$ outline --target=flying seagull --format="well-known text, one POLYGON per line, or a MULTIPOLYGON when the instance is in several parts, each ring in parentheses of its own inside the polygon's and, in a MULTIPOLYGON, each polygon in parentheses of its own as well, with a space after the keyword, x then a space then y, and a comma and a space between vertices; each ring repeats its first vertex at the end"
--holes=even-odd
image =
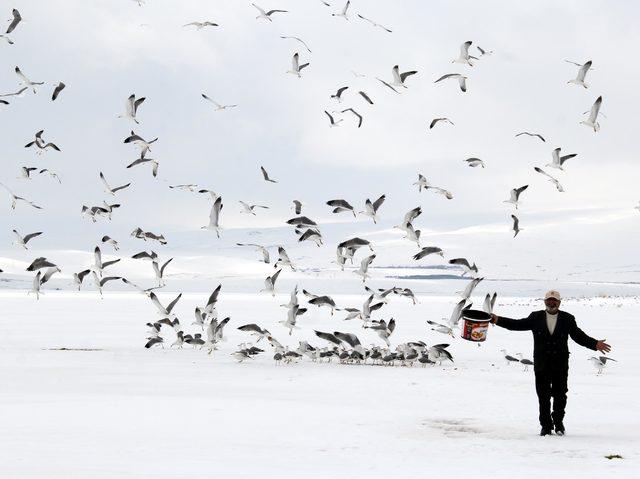
POLYGON ((11 199, 11 208, 15 210, 17 203, 17 201, 21 201, 36 209, 41 209, 43 208, 39 206, 28 200, 13 193, 7 186, 2 183, 0 183, 0 187, 1 186, 8 192, 11 199))
POLYGON ((49 175, 50 176, 55 179, 60 183, 61 183, 61 180, 59 176, 54 172, 48 169, 44 168, 45 169, 42 169, 37 173, 42 174, 48 173, 49 175))
POLYGON ((221 211, 223 206, 221 197, 218 197, 214 202, 211 209, 209 217, 209 224, 201 228, 210 230, 215 231, 218 238, 220 237, 220 232, 219 219, 221 211))
POLYGON ((12 18, 11 22, 6 31, 6 35, 12 32, 22 20, 22 18, 18 10, 14 8, 12 11, 12 18))
POLYGON ((589 85, 584 81, 587 74, 592 65, 592 61, 588 61, 581 65, 580 66, 576 78, 568 81, 567 83, 582 86, 586 89, 589 85))
POLYGON ((352 205, 343 199, 333 199, 335 200, 330 200, 325 203, 333 208, 332 213, 351 212, 355 218, 356 217, 356 213, 352 205))
POLYGON ((219 26, 218 24, 210 21, 205 21, 201 22, 195 21, 183 25, 183 27, 191 26, 195 26, 197 30, 200 30, 205 27, 209 26, 214 27, 219 26))
MULTIPOLYGON (((4 34, 0 34, 0 39, 6 41, 8 45, 13 45, 14 43, 11 39, 11 38, 4 34)), ((7 104, 9 104, 3 101, 2 102, 2 103, 7 104)))
POLYGON ((539 173, 547 177, 555 186, 559 193, 560 192, 564 192, 564 190, 562 186, 557 179, 552 176, 539 167, 534 167, 534 170, 539 173))
POLYGON ((339 126, 340 122, 344 121, 342 120, 344 119, 339 119, 336 121, 332 115, 328 112, 325 110, 324 112, 328 117, 330 121, 330 127, 335 127, 339 126))
POLYGON ((27 249, 27 243, 32 239, 42 234, 42 232, 36 232, 25 235, 24 237, 20 235, 16 229, 13 230, 13 232, 16 237, 16 241, 14 241, 14 244, 16 244, 20 246, 26 250, 27 249))
POLYGON ((312 53, 311 49, 308 46, 303 40, 298 37, 294 36, 280 36, 281 39, 291 39, 295 40, 300 43, 306 48, 309 53, 312 53))
POLYGON ((37 147, 41 152, 46 151, 49 147, 56 151, 61 151, 59 147, 52 142, 46 142, 41 138, 45 130, 39 130, 35 135, 35 139, 25 145, 25 148, 29 148, 33 146, 37 147))
POLYGON ((600 125, 597 121, 598 114, 599 114, 602 102, 602 96, 599 96, 596 100, 592 106, 590 110, 588 119, 580 122, 582 124, 592 128, 595 133, 600 129, 600 125))
POLYGON ((119 246, 117 241, 107 235, 106 235, 101 238, 101 242, 103 243, 110 244, 116 252, 119 250, 119 246))
POLYGON ((158 138, 148 141, 143 138, 132 130, 130 136, 124 139, 125 144, 131 143, 137 146, 140 150, 141 155, 141 159, 143 159, 147 152, 151 150, 150 145, 157 141, 158 138))
POLYGON ((412 184, 419 186, 419 192, 423 188, 426 190, 431 189, 440 194, 444 196, 448 199, 453 199, 453 196, 451 192, 445 189, 440 187, 432 186, 422 174, 418 174, 418 181, 412 184))
POLYGON ((165 307, 165 306, 161 304, 154 292, 149 292, 149 297, 152 302, 156 307, 158 311, 157 311, 161 316, 170 318, 171 319, 175 319, 175 316, 172 311, 176 304, 180 299, 183 293, 181 293, 165 307))
POLYGON ((509 200, 502 201, 505 203, 509 203, 514 205, 517 210, 519 203, 519 197, 521 193, 525 191, 528 187, 530 185, 525 185, 520 187, 512 189, 510 192, 510 196, 509 200))
POLYGON ((345 90, 346 91, 349 87, 347 87, 349 86, 339 87, 335 94, 333 94, 329 97, 332 99, 336 99, 339 102, 343 101, 342 100, 341 96, 345 90))
POLYGON ((156 279, 158 282, 158 286, 163 286, 165 285, 164 278, 164 270, 173 259, 173 258, 168 259, 161 267, 156 261, 152 261, 152 267, 154 271, 156 279))
POLYGON ((354 273, 362 277, 363 284, 367 278, 369 278, 368 270, 370 265, 376 257, 376 254, 372 254, 362 259, 360 266, 358 270, 354 271, 354 273))
POLYGON ((299 55, 297 52, 293 55, 292 62, 292 69, 286 72, 295 75, 299 78, 301 78, 301 73, 300 75, 301 70, 308 66, 309 62, 300 65, 299 62, 299 55))
POLYGON ((461 74, 455 73, 449 73, 451 74, 446 74, 437 79, 434 83, 437 83, 443 80, 448 79, 457 79, 459 83, 459 86, 462 92, 466 92, 467 88, 466 83, 467 77, 461 74))
POLYGON ((470 62, 471 58, 476 58, 469 55, 469 48, 472 44, 472 41, 467 41, 462 44, 460 48, 460 52, 458 58, 452 61, 452 63, 458 63, 465 64, 469 66, 473 66, 473 63, 470 62))
POLYGON ((299 215, 301 214, 303 205, 301 201, 297 200, 293 200, 294 208, 293 206, 295 214, 299 215))
POLYGON ((422 247, 422 248, 419 253, 413 256, 414 261, 415 260, 419 260, 431 254, 435 254, 441 256, 439 257, 444 257, 444 253, 442 249, 438 247, 422 247))
POLYGON ((449 260, 449 264, 461 266, 464 271, 462 275, 467 274, 478 273, 478 269, 475 263, 471 265, 466 258, 456 258, 449 260))
POLYGON ((543 142, 545 142, 545 140, 543 136, 537 133, 533 133, 525 131, 515 135, 515 137, 518 137, 524 135, 532 137, 536 137, 540 139, 543 142))
POLYGON ((36 87, 44 84, 44 82, 34 82, 24 75, 18 66, 15 67, 15 72, 21 80, 20 84, 32 89, 35 94, 36 92, 36 87))
POLYGON ((337 17, 341 17, 345 19, 345 20, 349 20, 348 19, 347 11, 350 5, 350 0, 347 0, 346 4, 340 12, 341 13, 333 13, 332 16, 337 17))
POLYGON ((604 356, 601 356, 597 357, 592 357, 588 359, 598 371, 597 374, 601 374, 603 370, 606 366, 608 361, 612 361, 617 362, 615 359, 608 357, 604 356))
POLYGON ((54 101, 56 100, 60 93, 66 86, 63 82, 59 82, 54 88, 54 91, 53 91, 51 100, 54 101))
POLYGON ((125 105, 125 113, 117 117, 121 118, 125 118, 134 121, 137 125, 139 122, 136 117, 137 110, 144 101, 145 101, 146 97, 136 98, 135 94, 131 94, 128 98, 125 105))
POLYGON ((258 205, 251 205, 241 200, 238 202, 241 204, 243 208, 242 212, 249 214, 251 214, 255 216, 256 214, 254 210, 256 208, 269 209, 269 207, 268 206, 258 205))
POLYGON ((394 80, 391 85, 400 87, 409 88, 405 85, 405 81, 407 77, 414 75, 418 72, 416 71, 409 71, 401 73, 399 70, 399 66, 395 65, 392 69, 392 75, 394 80))
POLYGON ((454 125, 454 123, 449 119, 445 117, 441 117, 443 118, 434 118, 431 122, 429 126, 429 129, 432 129, 437 123, 442 122, 448 123, 452 125, 454 125))
POLYGON ((131 184, 132 183, 127 183, 127 184, 115 187, 111 187, 106 180, 102 172, 99 172, 99 176, 105 187, 105 191, 109 194, 113 196, 115 196, 115 192, 128 188, 131 184))
POLYGON ((521 230, 519 227, 519 220, 516 216, 512 214, 511 217, 513 221, 513 224, 512 229, 514 232, 514 238, 516 237, 521 230))
POLYGON ((361 97, 371 105, 375 104, 374 103, 368 95, 363 91, 361 91, 357 92, 361 95, 361 97))
POLYGON ((276 180, 270 178, 268 173, 264 167, 262 165, 260 168, 262 173, 263 179, 268 182, 274 183, 278 183, 277 182, 276 180))
POLYGON ((358 128, 360 128, 362 124, 363 118, 363 117, 352 108, 348 108, 346 109, 341 111, 341 113, 350 112, 358 118, 358 128))
POLYGON ((271 22, 273 21, 271 17, 272 14, 277 13, 287 13, 287 11, 285 10, 274 9, 267 11, 266 11, 257 5, 253 3, 251 5, 256 8, 259 12, 259 15, 255 18, 258 19, 262 19, 267 20, 271 22))
POLYGON ((149 158, 145 158, 145 153, 141 152, 141 157, 135 160, 126 167, 128 169, 141 164, 150 163, 152 166, 152 175, 154 178, 157 176, 159 164, 156 160, 149 158))
POLYGON ((275 284, 280 273, 283 270, 279 269, 273 275, 269 276, 264 280, 265 288, 260 291, 265 291, 271 293, 273 297, 274 295, 275 297, 275 284))
POLYGON ((485 169, 485 165, 484 163, 481 159, 477 158, 469 158, 464 160, 468 165, 470 167, 475 167, 480 166, 485 169))
POLYGON ((262 255, 262 262, 269 264, 270 260, 269 252, 268 251, 264 246, 256 244, 248 243, 236 243, 237 246, 244 246, 253 247, 257 249, 262 255))
POLYGON ((480 53, 481 58, 482 57, 484 56, 493 54, 493 51, 489 51, 485 50, 482 48, 476 45, 476 47, 480 53))
POLYGON ((577 156, 577 154, 571 154, 560 156, 561 148, 555 148, 552 153, 552 163, 546 164, 545 166, 551 167, 563 170, 563 164, 569 159, 573 158, 577 156))
POLYGON ((372 20, 367 18, 360 14, 357 14, 358 17, 363 20, 369 23, 374 27, 376 27, 380 28, 389 33, 392 33, 392 30, 382 25, 377 23, 372 20))
POLYGON ((365 202, 365 211, 361 211, 360 214, 371 217, 376 224, 377 222, 377 212, 380 207, 385 200, 387 196, 383 194, 377 199, 373 202, 367 198, 365 202))
POLYGON ((204 99, 210 102, 215 105, 215 111, 221 111, 226 109, 229 108, 237 107, 238 105, 237 104, 225 105, 220 104, 203 93, 201 95, 203 99, 204 99))

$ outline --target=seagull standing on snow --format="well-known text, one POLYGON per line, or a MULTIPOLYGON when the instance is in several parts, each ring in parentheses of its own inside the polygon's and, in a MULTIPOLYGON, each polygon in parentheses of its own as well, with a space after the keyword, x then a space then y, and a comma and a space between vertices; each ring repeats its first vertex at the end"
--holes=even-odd
POLYGON ((588 119, 579 123, 588 126, 592 128, 595 133, 601 128, 597 120, 598 115, 601 107, 602 101, 602 96, 599 96, 594 103, 591 108, 588 119))
POLYGON ((505 203, 509 203, 514 205, 517 210, 519 203, 519 198, 522 192, 523 192, 527 189, 529 185, 525 185, 520 187, 512 189, 510 192, 510 196, 509 200, 502 201, 505 203))
POLYGON ((580 68, 575 79, 570 80, 566 83, 573 84, 582 86, 586 89, 589 85, 584 81, 587 74, 592 65, 592 61, 588 61, 581 65, 577 64, 581 67, 580 68))

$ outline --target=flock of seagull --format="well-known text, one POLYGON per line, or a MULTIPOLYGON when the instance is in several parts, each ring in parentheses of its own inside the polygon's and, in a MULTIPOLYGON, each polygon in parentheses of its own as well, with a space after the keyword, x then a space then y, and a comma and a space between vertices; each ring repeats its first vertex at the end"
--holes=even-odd
MULTIPOLYGON (((376 333, 381 343, 365 348, 356 334, 338 331, 315 331, 316 337, 323 342, 314 346, 303 340, 295 350, 282 345, 271 332, 254 323, 241 325, 237 329, 255 337, 256 343, 243 343, 232 355, 241 362, 265 351, 256 345, 263 339, 272 349, 276 362, 293 362, 305 356, 313 361, 336 360, 345 363, 363 363, 392 365, 435 364, 454 360, 445 343, 430 345, 419 339, 392 347, 390 339, 396 327, 396 319, 373 319, 372 315, 386 306, 392 297, 409 298, 415 305, 416 299, 410 288, 371 289, 367 284, 370 268, 377 256, 372 242, 356 236, 336 244, 335 263, 343 272, 346 265, 359 261, 359 267, 352 272, 362 281, 367 296, 362 306, 338 305, 330 296, 301 290, 307 304, 300 304, 298 286, 292 290, 280 325, 289 336, 299 327, 298 322, 310 307, 327 308, 332 316, 344 313, 343 321, 360 320, 363 328, 376 333)), ((222 284, 216 288, 202 307, 195 308, 193 325, 197 332, 186 334, 184 326, 173 311, 182 294, 167 304, 162 303, 154 291, 165 286, 165 273, 174 258, 162 260, 155 251, 143 251, 132 256, 134 260, 150 262, 156 281, 155 287, 143 288, 122 276, 104 273, 122 259, 103 261, 101 246, 95 246, 92 264, 72 276, 79 291, 86 277, 92 277, 100 296, 108 283, 121 282, 147 296, 160 316, 157 321, 146 323, 150 331, 144 347, 165 346, 167 338, 160 334, 168 327, 176 338, 169 346, 181 348, 186 344, 212 352, 218 348, 230 317, 219 320, 216 307, 222 284)), ((471 307, 471 295, 481 281, 476 263, 466 258, 449 258, 448 263, 459 268, 470 279, 450 317, 442 322, 428 321, 431 330, 453 337, 466 310, 471 307)), ((123 205, 115 200, 120 192, 133 187, 131 182, 113 185, 100 170, 98 177, 106 193, 112 200, 96 205, 82 205, 80 212, 92 222, 109 221, 123 205)), ((323 245, 325 239, 319 224, 304 214, 302 201, 295 199, 293 203, 294 216, 286 222, 292 229, 296 242, 323 245)), ((436 245, 424 245, 414 222, 423 212, 418 205, 404 214, 396 228, 404 232, 406 240, 415 243, 417 250, 412 257, 416 262, 433 255, 445 258, 445 252, 436 245)), ((361 209, 343 198, 329 199, 326 204, 332 214, 362 215, 377 223, 387 197, 383 194, 376 198, 366 198, 361 209)), ((137 148, 138 157, 125 168, 148 166, 154 179, 158 175, 159 161, 148 156, 158 138, 148 139, 132 129, 122 141, 137 148)), ((202 228, 221 236, 222 195, 194 184, 176 184, 168 187, 208 196, 211 200, 208 221, 202 228)), ((60 266, 44 257, 36 257, 26 270, 35 273, 31 291, 39 300, 42 286, 62 270, 60 266)), ((375 78, 385 91, 401 95, 420 74, 417 70, 401 70, 399 65, 393 65, 390 79, 375 78)), ((277 257, 273 262, 274 272, 265 278, 263 292, 275 296, 277 281, 283 269, 296 270, 296 265, 283 246, 279 246, 277 257)), ((17 65, 14 69, 20 85, 15 92, 0 94, 0 104, 9 107, 11 102, 43 87, 45 82, 30 80, 17 65)), ((453 62, 465 70, 471 68, 492 52, 465 40, 453 62)), ((325 111, 329 127, 341 127, 349 114, 358 129, 363 126, 364 118, 356 105, 325 111)), ((25 146, 39 155, 61 153, 61 148, 40 129, 25 146)), ((124 112, 118 117, 136 126, 141 124, 139 114, 147 98, 132 94, 126 99, 124 112)), ((444 187, 435 185, 422 174, 418 174, 416 191, 434 193, 448 200, 454 199, 453 193, 444 187)), ((347 1, 342 8, 331 14, 345 21, 355 17, 391 35, 392 30, 358 13, 352 18, 351 2, 347 1)), ((434 84, 456 81, 462 94, 468 91, 470 76, 465 72, 447 72, 435 80, 434 84)), ((563 154, 560 146, 551 151, 551 162, 543 166, 564 173, 566 162, 578 154, 563 154)), ((135 227, 130 235, 147 243, 167 244, 164 234, 135 227)), ((598 133, 602 96, 598 96, 582 124, 598 133)), ((13 228, 16 246, 26 249, 38 241, 43 231, 22 233, 13 228)), ((303 73, 312 61, 294 52, 288 73, 303 80, 303 73)), ((9 25, 0 39, 10 45, 14 43, 12 37, 22 20, 19 10, 13 9, 9 25)), ((288 11, 280 9, 265 9, 252 2, 259 21, 273 22, 288 11)), ((35 175, 46 174, 61 183, 57 174, 47 168, 22 166, 19 178, 29 180, 35 175)), ((7 185, 0 183, 9 196, 12 210, 20 204, 36 209, 44 208, 17 194, 7 185)), ((567 83, 589 90, 585 81, 592 65, 591 61, 576 64, 579 68, 576 77, 567 83)), ((341 105, 351 94, 350 86, 344 85, 327 94, 329 100, 341 105)), ((518 210, 522 195, 530 186, 526 184, 512 188, 506 202, 518 210)), ((254 243, 237 243, 238 247, 254 248, 260 255, 260 261, 271 265, 271 256, 267 247, 254 243)), ((533 170, 553 184, 558 193, 565 192, 559 179, 537 165, 533 170)), ((270 206, 238 201, 242 212, 253 216, 270 206)), ((219 112, 239 106, 221 103, 202 92, 201 99, 219 112)), ((199 19, 182 26, 199 30, 218 27, 218 22, 199 19)), ((360 89, 354 97, 373 107, 375 95, 360 89)), ((54 85, 50 101, 59 101, 66 85, 61 80, 54 85)), ((448 117, 431 119, 428 129, 454 124, 448 117)), ((546 143, 544 136, 535 132, 523 131, 514 135, 546 143)), ((100 242, 117 252, 120 244, 113 238, 104 234, 100 242)), ((469 168, 485 168, 485 161, 473 157, 463 160, 469 168)), ((485 297, 483 310, 490 313, 496 301, 496 293, 485 297)), ((299 37, 281 35, 282 39, 294 41, 312 55, 310 47, 299 37)), ((522 231, 519 218, 511 213, 513 237, 522 231)), ((260 165, 261 180, 271 184, 279 183, 260 165)), ((530 361, 521 357, 518 361, 528 367, 530 361)), ((516 359, 504 352, 508 362, 516 359)), ((364 76, 353 71, 355 77, 364 76)), ((134 0, 142 6, 143 0, 134 0)))

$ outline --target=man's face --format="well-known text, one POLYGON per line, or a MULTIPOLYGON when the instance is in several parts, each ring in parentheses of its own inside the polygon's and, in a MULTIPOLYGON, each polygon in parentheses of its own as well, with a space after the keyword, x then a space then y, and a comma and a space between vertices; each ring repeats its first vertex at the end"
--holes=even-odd
POLYGON ((558 312, 559 308, 561 302, 558 300, 554 298, 549 298, 545 300, 546 311, 551 314, 555 314, 558 312))

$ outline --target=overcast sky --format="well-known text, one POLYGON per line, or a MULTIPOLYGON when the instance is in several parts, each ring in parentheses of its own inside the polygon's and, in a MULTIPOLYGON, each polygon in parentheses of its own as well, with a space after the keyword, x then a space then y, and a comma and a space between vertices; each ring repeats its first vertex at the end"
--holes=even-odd
POLYGON ((512 208, 503 203, 512 187, 530 184, 518 213, 523 228, 568 223, 573 225, 565 242, 555 237, 554 248, 570 250, 577 240, 597 258, 604 247, 623 256, 635 253, 640 227, 637 138, 638 90, 635 85, 640 69, 631 52, 637 41, 639 6, 633 2, 352 1, 349 21, 330 16, 342 8, 343 1, 326 8, 319 0, 260 0, 261 7, 287 9, 290 13, 274 14, 272 23, 255 19, 256 9, 242 1, 146 1, 142 7, 132 0, 2 2, 0 14, 9 21, 12 7, 18 7, 24 20, 11 35, 14 45, 0 41, 0 94, 17 91, 16 64, 30 79, 47 83, 37 91, 0 106, 2 153, 1 181, 46 209, 37 212, 21 205, 12 213, 7 196, 0 203, 0 221, 6 230, 0 250, 11 252, 9 231, 16 226, 24 232, 43 229, 53 238, 76 234, 72 245, 90 250, 101 235, 125 236, 136 226, 168 235, 197 230, 207 223, 210 203, 207 196, 167 189, 169 184, 194 183, 221 193, 225 203, 221 224, 227 228, 277 226, 290 217, 293 198, 305 201, 307 215, 325 221, 350 219, 331 216, 325 200, 344 197, 361 210, 365 199, 388 195, 380 214, 385 227, 398 223, 405 211, 420 204, 424 209, 422 229, 444 232, 466 228, 492 231, 509 241, 512 208), (123 205, 110 225, 92 224, 80 215, 81 206, 114 200, 103 193, 97 172, 102 171, 112 184, 133 183, 116 200, 123 205), (124 168, 139 155, 135 147, 122 142, 132 128, 146 138, 159 138, 150 155, 160 162, 159 177, 153 180, 147 167, 124 168), (567 163, 565 172, 549 169, 563 183, 565 194, 532 170, 549 162, 555 147, 579 155, 567 163), (451 63, 466 40, 494 52, 471 67, 451 63), (391 79, 391 67, 419 72, 407 80, 408 88, 397 96, 374 78, 391 79), (24 146, 40 128, 63 150, 39 156, 24 146), (365 117, 361 128, 347 115, 339 128, 330 128, 323 111, 353 107, 365 117), (15 179, 21 166, 43 166, 59 173, 63 184, 41 176, 29 182, 15 179), (147 98, 139 111, 139 126, 120 118, 126 98, 133 93, 147 98), (603 95, 601 130, 596 133, 579 123, 599 95, 603 95), (563 60, 594 61, 587 88, 567 84, 579 69, 563 60), (451 201, 412 186, 419 172, 455 195, 451 201), (455 82, 433 83, 440 76, 454 71, 468 75, 468 93, 462 93, 455 82), (239 199, 271 206, 255 218, 240 214, 239 199), (300 79, 286 73, 296 50, 309 65, 300 79), (200 97, 201 93, 239 107, 218 113, 200 97), (595 222, 612 235, 582 234, 581 225, 595 222), (184 23, 211 20, 221 25, 197 31, 184 23), (357 12, 394 30, 390 34, 355 17, 357 12), (341 105, 328 97, 341 86, 349 86, 341 105), (440 124, 428 131, 432 117, 448 116, 456 125, 440 124), (295 41, 281 39, 279 35, 298 35, 311 47, 311 54, 295 41), (524 130, 542 133, 548 141, 513 136, 524 130), (462 160, 479 156, 487 168, 468 168, 462 160), (54 103, 49 98, 58 80, 68 85, 54 103), (259 166, 264 165, 278 184, 262 182, 259 166), (356 92, 364 89, 376 105, 367 105, 356 92), (367 75, 356 79, 351 70, 367 75))

